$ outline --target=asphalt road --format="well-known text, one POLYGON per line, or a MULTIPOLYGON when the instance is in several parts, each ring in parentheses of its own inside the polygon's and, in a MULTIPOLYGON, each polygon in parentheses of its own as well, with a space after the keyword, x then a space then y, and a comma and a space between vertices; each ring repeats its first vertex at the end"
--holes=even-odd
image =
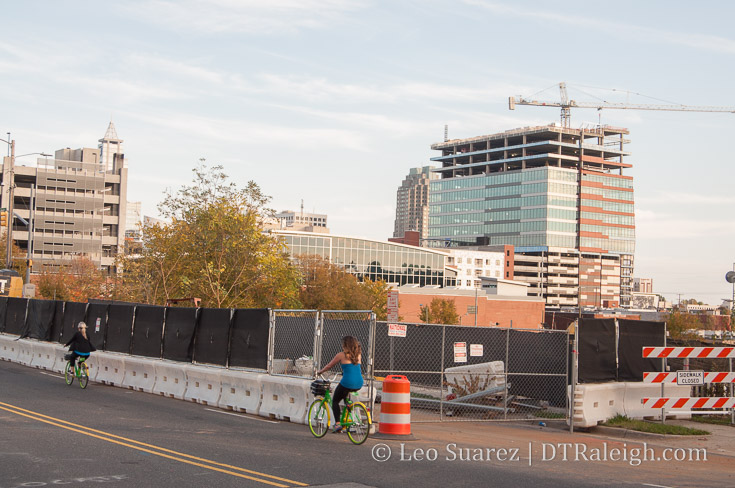
POLYGON ((324 439, 314 439, 306 426, 224 411, 216 408, 139 392, 92 383, 84 391, 76 384, 68 387, 60 374, 0 361, 0 488, 64 485, 75 486, 103 484, 140 487, 237 486, 256 487, 279 486, 383 486, 531 486, 535 487, 644 486, 628 482, 622 483, 602 474, 597 478, 585 468, 584 476, 576 476, 568 470, 528 468, 524 461, 500 460, 484 451, 477 459, 447 461, 445 452, 439 452, 439 460, 419 459, 416 450, 426 445, 419 441, 405 444, 411 457, 401 460, 401 443, 371 438, 362 446, 353 446, 344 434, 328 434, 324 439), (385 445, 392 447, 393 458, 386 463, 373 459, 377 449, 385 445))

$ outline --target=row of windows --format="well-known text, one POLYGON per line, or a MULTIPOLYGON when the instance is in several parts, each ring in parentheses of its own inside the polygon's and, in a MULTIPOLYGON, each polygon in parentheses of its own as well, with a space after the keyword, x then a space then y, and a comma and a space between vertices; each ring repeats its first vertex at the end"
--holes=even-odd
POLYGON ((490 209, 498 209, 520 207, 543 206, 547 205, 552 206, 560 206, 577 208, 577 197, 569 197, 553 195, 535 195, 533 196, 500 198, 489 200, 482 200, 460 201, 451 203, 430 205, 430 214, 453 213, 459 213, 490 209))
POLYGON ((363 272, 365 266, 377 266, 383 268, 390 268, 399 273, 417 273, 422 274, 429 270, 433 273, 443 274, 445 255, 439 254, 419 249, 405 248, 394 244, 348 238, 338 238, 282 235, 281 237, 288 247, 292 256, 304 254, 311 255, 319 255, 327 259, 331 259, 333 263, 346 267, 353 266, 356 272, 363 272))
POLYGON ((610 237, 631 238, 631 239, 635 238, 635 229, 627 228, 613 227, 590 225, 584 224, 580 227, 582 231, 595 232, 601 233, 610 237))
POLYGON ((584 174, 582 180, 587 181, 600 183, 607 186, 632 189, 633 187, 633 180, 629 179, 612 177, 600 175, 594 175, 584 174))
POLYGON ((626 253, 633 254, 635 247, 635 241, 600 239, 584 237, 580 239, 580 247, 588 247, 605 249, 611 252, 620 253, 626 253))
POLYGON ((617 200, 632 201, 634 200, 633 196, 634 196, 633 192, 618 190, 605 189, 592 187, 585 187, 582 189, 582 193, 599 195, 605 198, 613 199, 617 200))
POLYGON ((601 210, 608 211, 626 213, 630 214, 634 214, 634 205, 625 203, 604 201, 598 200, 592 200, 583 198, 581 204, 584 207, 588 207, 597 208, 601 210))
POLYGON ((575 183, 578 181, 577 176, 577 172, 573 170, 565 170, 557 168, 550 168, 546 167, 485 175, 470 176, 458 178, 454 178, 431 182, 431 192, 447 190, 498 185, 517 183, 549 180, 575 183))
POLYGON ((500 187, 487 188, 468 190, 440 192, 431 194, 430 199, 431 203, 458 201, 487 198, 487 197, 518 196, 537 193, 556 193, 573 195, 577 195, 577 186, 568 184, 555 182, 542 182, 538 183, 533 183, 500 187))
POLYGON ((577 217, 577 210, 572 210, 540 207, 542 208, 531 208, 516 210, 503 210, 487 212, 469 212, 430 217, 430 225, 434 226, 439 225, 460 224, 486 222, 506 221, 532 219, 543 219, 548 218, 570 220, 576 221, 577 217))
POLYGON ((588 219, 599 220, 603 222, 608 224, 631 225, 635 225, 635 218, 632 216, 619 215, 611 214, 604 214, 588 212, 581 212, 581 219, 588 219))
POLYGON ((482 225, 449 225, 441 227, 433 227, 429 229, 429 233, 430 237, 443 237, 487 235, 529 232, 541 232, 546 231, 576 233, 577 225, 575 222, 564 222, 541 220, 536 221, 499 223, 494 223, 482 225))

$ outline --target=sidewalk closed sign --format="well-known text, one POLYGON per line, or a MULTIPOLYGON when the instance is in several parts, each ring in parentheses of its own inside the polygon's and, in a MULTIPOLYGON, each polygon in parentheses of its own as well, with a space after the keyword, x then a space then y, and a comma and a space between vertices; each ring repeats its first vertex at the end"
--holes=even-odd
POLYGON ((454 363, 467 363, 467 342, 454 342, 454 363))
POLYGON ((403 324, 397 324, 390 323, 388 326, 388 336, 393 337, 406 337, 407 333, 407 325, 403 324))
POLYGON ((697 371, 677 371, 677 385, 704 385, 704 372, 701 370, 697 371))

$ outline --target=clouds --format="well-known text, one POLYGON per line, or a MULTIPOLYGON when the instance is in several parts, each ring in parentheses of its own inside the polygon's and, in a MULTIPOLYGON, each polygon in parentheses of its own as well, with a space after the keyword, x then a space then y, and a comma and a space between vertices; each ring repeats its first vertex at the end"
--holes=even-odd
POLYGON ((226 33, 242 33, 252 35, 281 36, 295 33, 304 30, 323 29, 343 20, 348 16, 364 8, 365 2, 342 0, 193 0, 170 1, 162 0, 143 0, 120 5, 118 8, 128 16, 172 30, 188 32, 194 31, 200 35, 210 35, 226 33))
POLYGON ((602 32, 615 37, 628 40, 633 39, 650 43, 667 44, 729 54, 735 54, 735 39, 714 35, 690 33, 679 31, 669 31, 637 25, 633 22, 615 22, 600 20, 600 17, 584 16, 577 15, 566 12, 556 12, 540 10, 533 8, 519 8, 506 4, 481 0, 464 0, 464 3, 503 17, 519 17, 552 22, 556 24, 571 25, 575 28, 593 32, 597 35, 602 32))

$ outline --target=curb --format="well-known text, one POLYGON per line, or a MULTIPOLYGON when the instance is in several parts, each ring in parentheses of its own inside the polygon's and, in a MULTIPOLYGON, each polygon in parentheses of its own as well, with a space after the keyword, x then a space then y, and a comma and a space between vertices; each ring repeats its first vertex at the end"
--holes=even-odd
POLYGON ((615 437, 635 439, 656 439, 663 440, 667 439, 708 438, 713 434, 703 435, 689 435, 663 434, 644 432, 627 429, 604 426, 595 426, 590 429, 590 434, 600 434, 615 437))

